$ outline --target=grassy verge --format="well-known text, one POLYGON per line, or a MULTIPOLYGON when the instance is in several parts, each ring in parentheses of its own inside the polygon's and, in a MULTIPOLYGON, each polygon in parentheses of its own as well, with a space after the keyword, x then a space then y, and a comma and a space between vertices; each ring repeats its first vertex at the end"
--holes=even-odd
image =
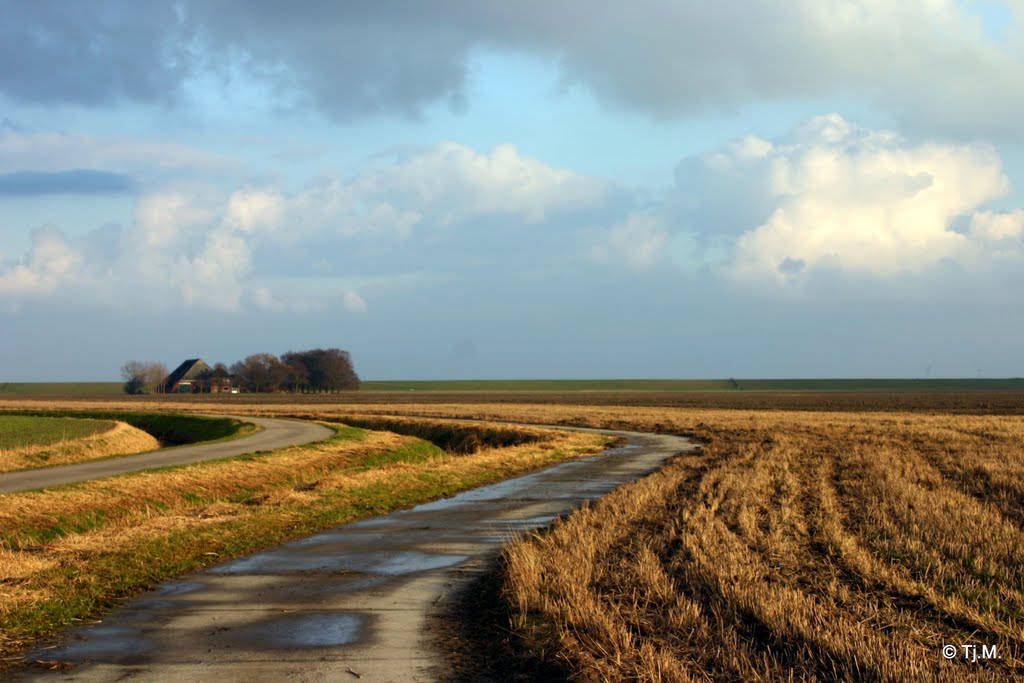
POLYGON ((601 447, 604 439, 590 435, 555 433, 527 444, 498 449, 481 449, 471 455, 452 455, 430 443, 397 434, 341 427, 335 437, 324 442, 272 452, 114 477, 41 492, 10 494, 0 498, 0 656, 12 666, 27 646, 76 621, 91 618, 163 579, 336 525, 499 480, 601 447))
POLYGON ((345 415, 346 424, 367 429, 389 431, 426 440, 451 453, 470 454, 484 448, 500 448, 537 442, 549 437, 549 433, 522 427, 475 425, 470 425, 454 422, 372 415, 345 415))

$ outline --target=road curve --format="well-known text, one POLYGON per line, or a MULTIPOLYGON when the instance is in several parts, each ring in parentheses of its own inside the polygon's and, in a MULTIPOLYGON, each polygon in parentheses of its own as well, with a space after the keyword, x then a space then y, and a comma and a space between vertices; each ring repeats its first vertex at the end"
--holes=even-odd
POLYGON ((159 467, 180 465, 303 444, 325 439, 335 433, 328 428, 311 422, 246 416, 219 415, 207 417, 229 417, 261 426, 262 430, 248 436, 218 443, 200 444, 75 464, 0 474, 0 493, 9 493, 56 486, 159 467))
POLYGON ((443 679, 444 661, 431 637, 428 619, 454 593, 480 573, 489 570, 501 546, 516 534, 543 527, 589 500, 597 499, 624 483, 651 473, 677 454, 697 448, 694 443, 677 436, 579 428, 624 438, 624 444, 598 455, 567 461, 546 469, 412 508, 338 527, 166 583, 109 614, 100 623, 75 628, 54 646, 28 653, 28 658, 62 662, 71 667, 64 671, 21 671, 13 680, 94 683, 127 680, 160 683, 169 681, 308 682, 356 680, 405 682, 443 679))

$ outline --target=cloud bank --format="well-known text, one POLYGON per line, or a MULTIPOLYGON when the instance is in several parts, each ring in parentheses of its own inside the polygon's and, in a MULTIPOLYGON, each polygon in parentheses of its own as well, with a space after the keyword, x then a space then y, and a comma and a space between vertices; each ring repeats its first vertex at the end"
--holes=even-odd
POLYGON ((52 225, 35 231, 30 251, 19 260, 0 260, 0 293, 11 307, 26 299, 57 295, 94 305, 163 307, 184 306, 226 311, 260 308, 271 310, 308 310, 333 305, 353 314, 367 312, 364 296, 348 283, 312 298, 268 284, 254 264, 259 257, 273 269, 276 253, 297 244, 329 245, 293 276, 300 280, 330 266, 333 251, 341 255, 357 241, 394 244, 460 229, 472 231, 501 220, 513 226, 541 225, 557 216, 602 205, 610 192, 608 183, 560 169, 520 154, 512 145, 501 145, 485 153, 451 142, 396 158, 349 177, 329 176, 294 192, 272 187, 247 187, 228 192, 209 185, 169 186, 148 190, 137 196, 131 225, 127 229, 103 228, 73 239, 52 225))
POLYGON ((241 75, 265 89, 275 102, 315 108, 336 119, 385 114, 416 118, 428 107, 444 102, 457 109, 472 105, 472 61, 482 50, 531 55, 556 64, 562 86, 580 85, 614 106, 667 118, 729 110, 754 102, 844 95, 864 98, 908 123, 946 134, 1019 135, 1024 98, 1021 25, 1011 2, 997 2, 1012 20, 1001 39, 991 36, 970 4, 949 0, 866 1, 800 0, 781 4, 767 0, 729 0, 713 3, 642 0, 630 4, 569 0, 555 4, 533 0, 511 3, 441 2, 319 3, 300 11, 269 1, 227 0, 217 3, 167 0, 130 4, 104 0, 77 3, 73 9, 52 1, 6 4, 7 20, 0 29, 0 90, 17 99, 41 103, 70 102, 95 106, 123 100, 164 104, 182 97, 188 83, 207 77, 227 83, 241 75))

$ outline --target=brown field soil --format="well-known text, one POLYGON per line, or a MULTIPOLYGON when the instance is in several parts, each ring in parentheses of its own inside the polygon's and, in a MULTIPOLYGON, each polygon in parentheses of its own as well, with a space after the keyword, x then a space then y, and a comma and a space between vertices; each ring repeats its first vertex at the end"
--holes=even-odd
MULTIPOLYGON (((855 394, 816 407, 808 394, 746 395, 746 403, 721 404, 721 397, 709 397, 705 404, 635 406, 633 395, 620 399, 624 405, 534 397, 534 402, 424 397, 308 404, 319 415, 408 416, 577 425, 687 434, 706 444, 700 453, 682 456, 656 474, 620 489, 544 532, 507 547, 498 579, 520 650, 577 681, 780 681, 784 680, 967 681, 1024 681, 1024 398, 1013 393, 979 392, 953 395, 855 394), (942 655, 944 645, 957 648, 952 660, 942 655), (778 411, 762 409, 770 397, 778 411)), ((281 397, 231 405, 238 413, 293 414, 298 402, 281 397)), ((166 409, 209 411, 207 401, 175 402, 166 409)))
POLYGON ((84 437, 41 444, 29 445, 0 449, 0 473, 59 465, 63 465, 120 455, 136 454, 157 449, 160 445, 157 439, 143 431, 122 422, 111 422, 109 429, 84 437))
POLYGON ((900 391, 844 390, 672 392, 618 391, 583 392, 494 392, 480 391, 461 393, 438 391, 374 392, 346 392, 338 394, 303 394, 171 395, 129 397, 122 395, 61 398, 24 396, 0 399, 0 408, 41 409, 45 407, 73 407, 175 410, 187 405, 197 411, 230 412, 236 408, 277 412, 289 406, 325 408, 372 406, 438 405, 447 407, 528 404, 645 407, 745 410, 766 410, 939 412, 962 414, 1007 414, 1024 415, 1024 392, 1015 390, 923 391, 909 389, 900 391))
MULTIPOLYGON (((96 617, 118 603, 164 579, 343 523, 486 484, 599 449, 607 439, 590 435, 483 425, 479 446, 451 453, 418 438, 384 431, 371 431, 335 424, 338 434, 327 441, 271 452, 135 473, 52 489, 0 496, 0 670, 24 663, 21 654, 32 643, 49 637, 68 624, 96 617), (516 444, 493 449, 486 444, 487 433, 504 434, 518 432, 516 444)), ((447 425, 432 420, 422 429, 440 433, 447 425)))

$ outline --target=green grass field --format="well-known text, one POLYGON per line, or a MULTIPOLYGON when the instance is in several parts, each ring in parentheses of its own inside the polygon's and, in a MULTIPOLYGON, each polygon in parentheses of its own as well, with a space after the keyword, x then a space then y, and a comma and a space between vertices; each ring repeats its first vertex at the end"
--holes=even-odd
POLYGON ((123 382, 15 382, 8 383, 0 382, 0 395, 56 396, 79 395, 123 395, 123 382))
POLYGON ((81 438, 106 431, 113 427, 113 421, 93 419, 82 419, 55 417, 44 417, 17 415, 0 415, 0 449, 18 448, 27 446, 44 445, 61 441, 81 438))

